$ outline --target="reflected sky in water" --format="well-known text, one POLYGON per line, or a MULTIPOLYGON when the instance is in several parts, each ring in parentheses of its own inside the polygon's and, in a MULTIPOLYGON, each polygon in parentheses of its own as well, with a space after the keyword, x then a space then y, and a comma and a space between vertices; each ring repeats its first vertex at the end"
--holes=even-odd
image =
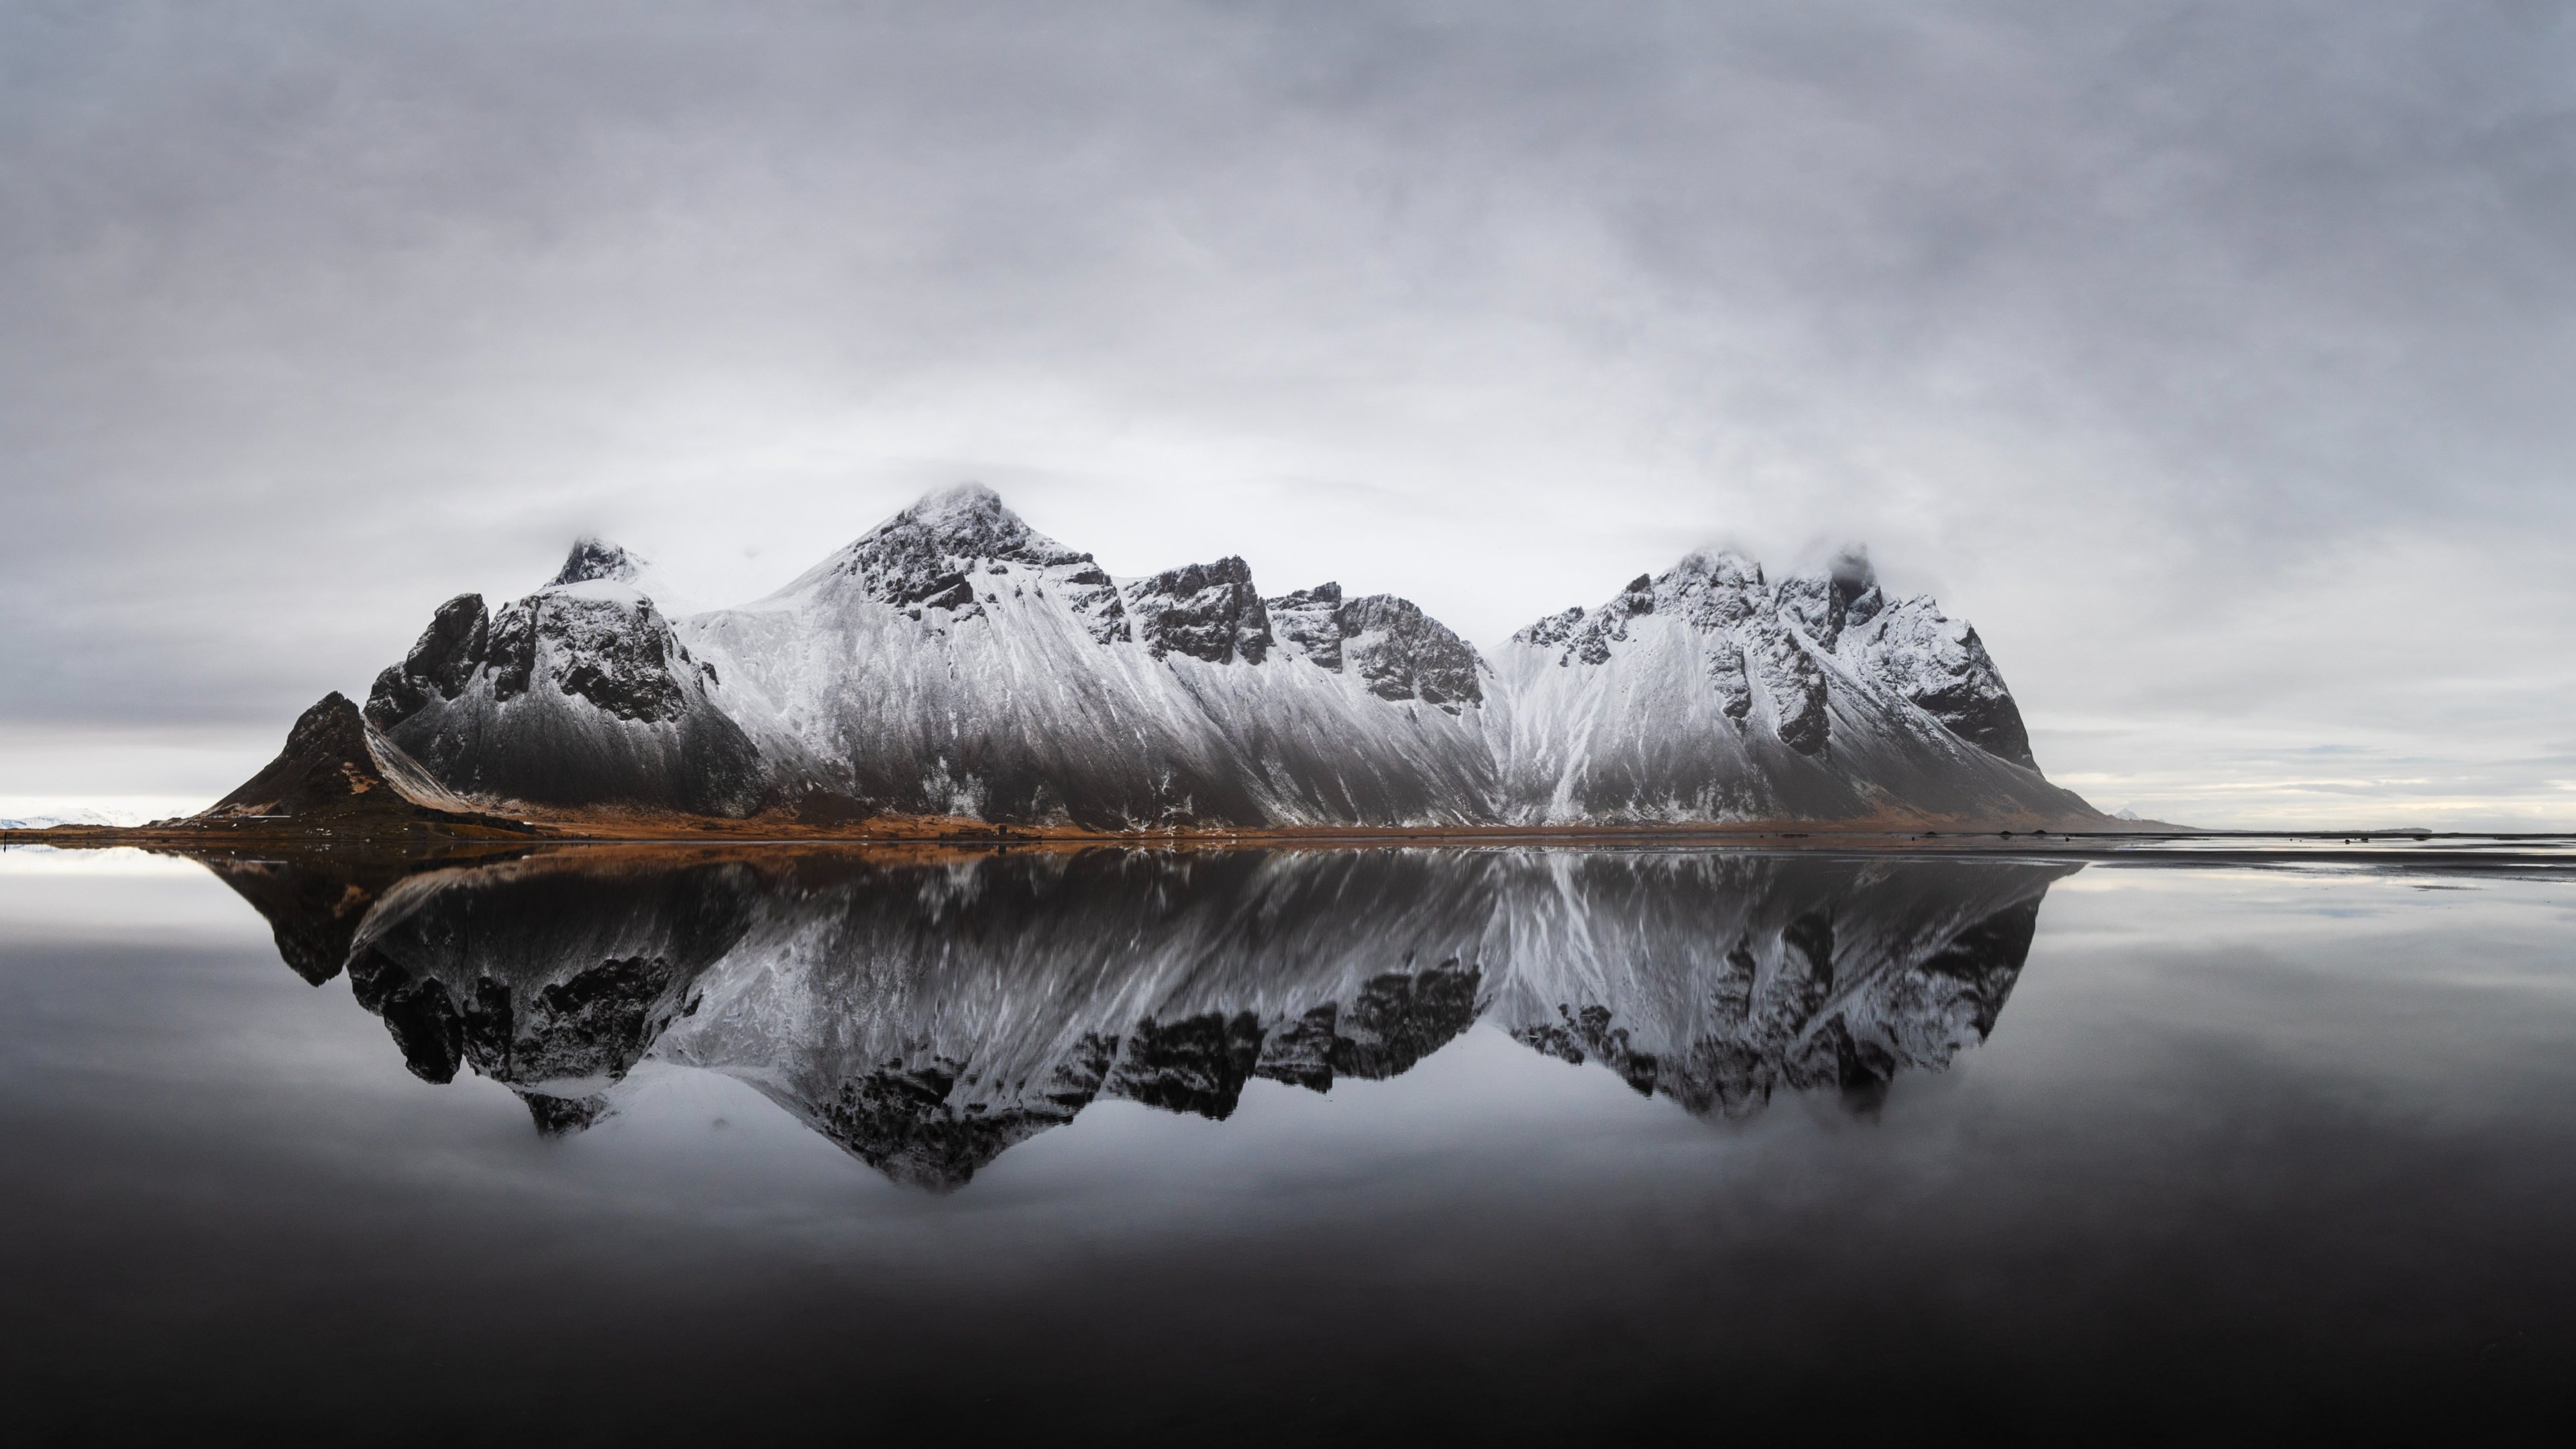
POLYGON ((1265 1443, 1447 1431, 1589 1439, 1688 1426, 1996 1435, 2243 1429, 2504 1434, 2570 1408, 2576 989, 2576 894, 2541 870, 2427 871, 1754 854, 1374 851, 893 859, 821 853, 575 854, 466 867, 10 853, 0 857, 0 1109, 8 1119, 9 1382, 48 1429, 284 1425, 424 1442, 506 1425, 575 1442, 759 1430, 1204 1434, 1265 1443))

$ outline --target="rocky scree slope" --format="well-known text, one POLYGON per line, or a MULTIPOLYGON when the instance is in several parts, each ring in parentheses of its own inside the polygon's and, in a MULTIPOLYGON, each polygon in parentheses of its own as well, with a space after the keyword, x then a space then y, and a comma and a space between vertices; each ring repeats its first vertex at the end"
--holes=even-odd
POLYGON ((538 811, 635 810, 738 818, 771 809, 827 825, 892 814, 1129 831, 1187 827, 1552 825, 1856 819, 2061 825, 2100 817, 2039 775, 2017 707, 1974 631, 1925 598, 1887 601, 1860 559, 1770 582, 1750 558, 1697 552, 1592 610, 1570 609, 1524 629, 1491 661, 1406 599, 1346 596, 1336 583, 1265 597, 1239 556, 1128 579, 1027 526, 989 490, 971 484, 926 496, 764 600, 670 618, 646 564, 615 545, 587 538, 539 592, 491 610, 476 594, 453 598, 369 697, 367 720, 452 793, 538 811))

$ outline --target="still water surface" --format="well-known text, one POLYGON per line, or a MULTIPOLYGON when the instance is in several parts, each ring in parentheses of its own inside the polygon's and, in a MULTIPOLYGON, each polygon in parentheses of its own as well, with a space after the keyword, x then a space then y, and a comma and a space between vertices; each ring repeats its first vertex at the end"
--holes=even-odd
POLYGON ((11 1415, 50 1441, 234 1429, 425 1444, 478 1435, 608 1445, 755 1433, 791 1442, 1009 1427, 1065 1440, 1355 1442, 1408 1435, 1587 1443, 1669 1431, 2202 1441, 2338 1430, 2360 1442, 2553 1442, 2576 1416, 2576 862, 2525 853, 2443 870, 2417 863, 1503 850, 885 857, 821 852, 573 853, 482 864, 0 853, 0 1251, 11 1415))

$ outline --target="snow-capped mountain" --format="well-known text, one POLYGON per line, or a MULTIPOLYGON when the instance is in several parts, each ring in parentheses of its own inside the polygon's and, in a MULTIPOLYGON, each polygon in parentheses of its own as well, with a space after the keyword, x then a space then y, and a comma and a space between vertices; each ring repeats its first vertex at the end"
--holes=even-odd
POLYGON ((1489 817, 1492 770, 1473 649, 1399 599, 1342 600, 1334 585, 1265 601, 1239 557, 1132 579, 1111 579, 1093 559, 1032 531, 988 490, 971 486, 934 495, 875 529, 766 600, 683 620, 680 636, 723 680, 714 698, 760 747, 775 799, 852 814, 899 813, 1107 827, 1328 822, 1473 824, 1489 817))
POLYGON ((1004 1150, 1108 1098, 1224 1119, 1257 1078, 1325 1092, 1339 1080, 1396 1077, 1482 1020, 1546 1055, 1600 1065, 1696 1114, 1757 1112, 1776 1090, 1838 1089, 1866 1108, 1902 1070, 1938 1070, 1990 1032, 2025 960, 2047 886, 2080 866, 2005 860, 1395 849, 1168 853, 1098 849, 922 863, 860 854, 795 854, 642 866, 567 854, 427 871, 387 883, 364 858, 207 863, 270 917, 291 966, 317 983, 346 964, 359 1003, 382 1018, 415 1075, 444 1082, 469 1069, 512 1087, 548 1133, 584 1127, 615 1111, 625 1076, 646 1059, 732 1075, 898 1181, 939 1189, 957 1187, 1004 1150))
POLYGON ((557 807, 608 805, 734 817, 750 814, 762 800, 763 760, 741 727, 709 697, 718 682, 714 668, 692 657, 656 604, 637 586, 641 570, 622 550, 584 538, 554 580, 527 597, 488 611, 480 595, 462 595, 444 604, 403 662, 380 673, 365 709, 368 721, 451 789, 480 799, 557 807))
POLYGON ((1770 583, 1752 559, 1697 552, 1592 610, 1570 609, 1522 630, 1492 661, 1408 601, 1388 595, 1348 598, 1332 583, 1265 597, 1239 557, 1128 579, 1027 526, 989 490, 972 484, 930 494, 763 600, 675 616, 646 565, 614 544, 585 538, 545 588, 493 610, 474 594, 444 604, 407 657, 377 678, 366 717, 450 791, 523 811, 632 810, 740 818, 769 811, 827 825, 888 814, 1120 830, 1197 826, 1450 826, 1784 820, 2057 824, 2100 817, 2038 774, 2016 705, 1974 631, 1925 598, 1886 601, 1859 559, 1770 583))
POLYGON ((1597 610, 1570 609, 1517 632, 1496 658, 1497 694, 1511 702, 1499 746, 1504 815, 1521 824, 1592 819, 1636 820, 2087 817, 2091 808, 2040 778, 2016 704, 1972 627, 1946 618, 1930 597, 1886 601, 1863 558, 1846 556, 1831 572, 1766 581, 1761 564, 1734 553, 1693 552, 1661 575, 1639 577, 1597 610))

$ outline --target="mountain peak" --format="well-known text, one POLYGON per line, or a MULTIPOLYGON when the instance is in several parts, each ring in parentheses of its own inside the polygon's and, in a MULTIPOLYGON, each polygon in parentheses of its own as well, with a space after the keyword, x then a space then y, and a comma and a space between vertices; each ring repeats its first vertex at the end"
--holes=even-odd
POLYGON ((1726 585, 1760 587, 1764 585, 1764 573, 1759 561, 1740 551, 1730 548, 1700 548, 1685 554, 1667 576, 1681 580, 1704 578, 1726 585))
POLYGON ((1005 511, 1001 498, 995 490, 978 481, 968 480, 928 490, 908 511, 918 517, 926 518, 935 514, 966 510, 1005 511))
POLYGON ((1007 557, 1035 542, 1041 552, 1067 552, 1036 533, 987 486, 970 481, 934 489, 869 532, 858 543, 861 548, 880 541, 898 541, 904 546, 964 557, 1007 557))
POLYGON ((931 490, 877 530, 883 532, 909 524, 937 539, 984 543, 999 539, 1020 539, 1031 533, 1026 524, 1004 504, 997 492, 980 482, 966 481, 931 490))
POLYGON ((595 581, 632 582, 649 567, 649 562, 613 542, 594 535, 584 534, 575 541, 562 567, 545 587, 557 587, 595 581))

